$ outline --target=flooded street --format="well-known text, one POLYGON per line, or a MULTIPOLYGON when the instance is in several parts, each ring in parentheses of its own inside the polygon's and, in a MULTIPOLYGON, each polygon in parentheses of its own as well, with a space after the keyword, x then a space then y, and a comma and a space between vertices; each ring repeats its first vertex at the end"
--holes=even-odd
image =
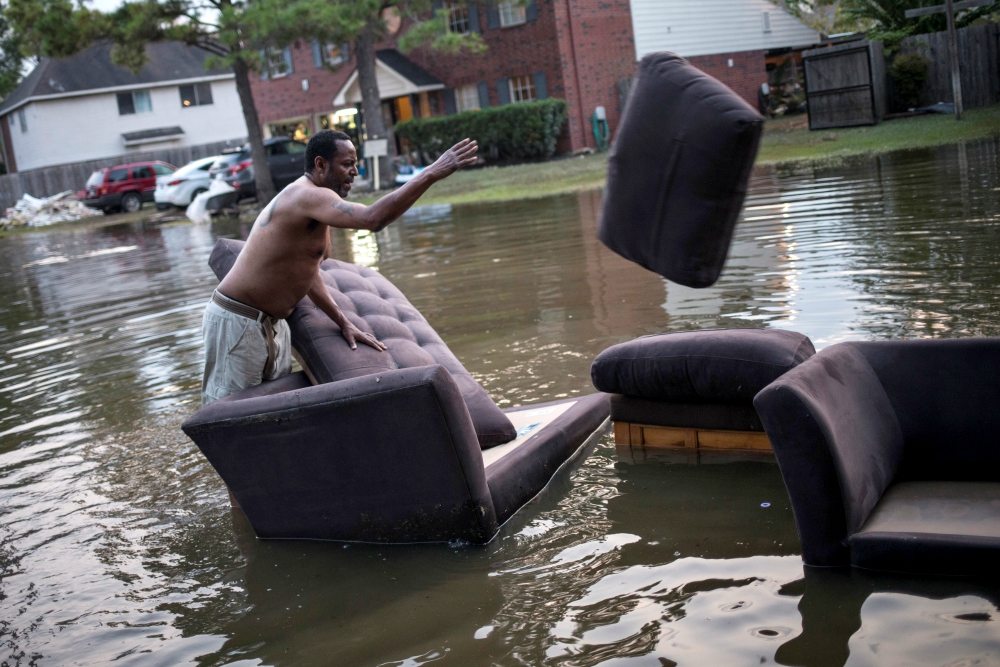
MULTIPOLYGON (((201 311, 217 283, 206 262, 217 237, 246 237, 249 227, 222 220, 210 226, 141 224, 11 235, 0 243, 0 665, 357 665, 361 666, 474 665, 1000 665, 1000 585, 956 579, 921 579, 843 571, 803 571, 794 523, 779 471, 773 462, 686 465, 619 460, 609 434, 576 469, 560 475, 487 546, 433 545, 383 547, 309 542, 261 542, 230 507, 223 483, 178 426, 200 405, 201 311)), ((607 346, 649 333, 715 327, 777 327, 803 332, 820 348, 841 340, 1000 335, 1000 141, 893 154, 829 168, 761 169, 755 175, 723 276, 706 291, 678 287, 612 254, 595 239, 600 192, 528 202, 418 209, 379 234, 334 232, 335 257, 376 268, 402 290, 502 408, 591 392, 589 365, 607 346)))

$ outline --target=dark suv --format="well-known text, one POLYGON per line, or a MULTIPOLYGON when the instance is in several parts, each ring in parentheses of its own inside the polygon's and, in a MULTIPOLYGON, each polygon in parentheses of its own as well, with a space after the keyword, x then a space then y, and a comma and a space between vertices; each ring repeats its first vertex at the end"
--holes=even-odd
MULTIPOLYGON (((304 173, 306 144, 286 137, 278 137, 266 140, 264 144, 267 155, 267 161, 275 187, 279 191, 304 173)), ((255 180, 249 145, 247 145, 223 173, 222 179, 237 190, 241 199, 256 196, 255 180)))
POLYGON ((157 161, 128 164, 97 170, 88 179, 84 189, 78 193, 78 198, 87 206, 101 210, 106 213, 121 210, 128 212, 135 212, 141 209, 143 202, 153 201, 158 176, 172 174, 177 168, 166 163, 157 161))

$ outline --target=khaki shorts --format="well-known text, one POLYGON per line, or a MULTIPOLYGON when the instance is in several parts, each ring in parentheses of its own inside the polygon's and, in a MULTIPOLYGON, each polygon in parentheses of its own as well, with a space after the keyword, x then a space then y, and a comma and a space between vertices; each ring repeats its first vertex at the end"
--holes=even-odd
POLYGON ((229 311, 210 300, 203 317, 203 334, 205 346, 205 362, 202 387, 202 404, 206 405, 214 401, 258 384, 265 380, 273 380, 291 373, 291 349, 289 328, 285 320, 271 320, 275 349, 273 369, 265 378, 265 367, 268 362, 268 342, 263 313, 255 320, 229 311))

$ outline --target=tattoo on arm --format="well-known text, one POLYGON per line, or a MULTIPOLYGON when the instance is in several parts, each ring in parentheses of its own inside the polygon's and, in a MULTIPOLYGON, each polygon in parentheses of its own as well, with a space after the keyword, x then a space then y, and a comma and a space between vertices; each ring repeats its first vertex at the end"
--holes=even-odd
POLYGON ((276 207, 277 202, 283 192, 283 191, 278 193, 267 208, 265 215, 260 221, 260 227, 264 227, 268 225, 271 221, 273 213, 276 207))
POLYGON ((333 206, 338 210, 345 212, 349 216, 353 218, 354 216, 354 205, 347 203, 348 202, 338 201, 340 202, 335 202, 333 206))

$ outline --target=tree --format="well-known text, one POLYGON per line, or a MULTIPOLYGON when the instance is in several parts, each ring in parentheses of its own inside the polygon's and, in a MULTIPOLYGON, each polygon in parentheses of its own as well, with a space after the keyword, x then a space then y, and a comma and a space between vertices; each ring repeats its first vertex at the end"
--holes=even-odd
POLYGON ((68 57, 98 40, 112 40, 112 61, 138 73, 147 62, 146 45, 152 42, 171 40, 181 41, 211 53, 208 66, 227 66, 232 68, 248 132, 259 206, 265 206, 276 193, 267 163, 260 123, 250 87, 250 72, 261 67, 259 44, 265 41, 264 26, 284 27, 275 22, 280 15, 263 16, 271 7, 265 3, 258 4, 248 0, 128 0, 108 15, 74 3, 70 0, 10 0, 6 13, 24 55, 42 57, 68 57))
POLYGON ((21 52, 21 46, 20 37, 12 30, 9 21, 0 13, 0 98, 4 98, 13 91, 21 80, 24 63, 24 58, 21 52))
MULTIPOLYGON (((906 10, 925 6, 942 4, 943 0, 843 0, 845 14, 869 26, 868 34, 871 39, 884 41, 891 48, 904 38, 911 35, 942 31, 947 29, 946 18, 943 13, 932 14, 911 19, 905 17, 906 10)), ((976 20, 987 16, 998 10, 998 3, 994 2, 989 6, 977 8, 956 13, 956 27, 964 27, 976 20)))

